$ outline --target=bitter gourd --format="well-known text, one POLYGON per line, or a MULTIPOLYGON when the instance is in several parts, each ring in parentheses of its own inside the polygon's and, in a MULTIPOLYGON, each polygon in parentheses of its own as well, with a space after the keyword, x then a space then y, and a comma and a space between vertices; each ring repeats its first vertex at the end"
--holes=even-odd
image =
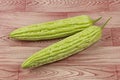
POLYGON ((39 24, 35 24, 33 25, 27 26, 20 28, 17 29, 10 33, 10 37, 15 39, 22 40, 34 41, 39 40, 53 39, 58 38, 65 37, 73 34, 83 30, 94 23, 102 18, 102 17, 99 18, 95 20, 92 20, 89 16, 85 15, 81 15, 83 16, 79 16, 65 19, 53 21, 39 24))
POLYGON ((110 19, 108 19, 104 25, 103 26, 103 27, 93 26, 91 26, 82 31, 75 34, 69 37, 65 38, 65 39, 58 42, 52 45, 51 45, 44 49, 37 52, 27 59, 22 65, 23 68, 27 68, 40 66, 45 64, 50 63, 63 59, 72 55, 76 53, 85 49, 100 39, 102 34, 102 28, 105 26, 110 19))

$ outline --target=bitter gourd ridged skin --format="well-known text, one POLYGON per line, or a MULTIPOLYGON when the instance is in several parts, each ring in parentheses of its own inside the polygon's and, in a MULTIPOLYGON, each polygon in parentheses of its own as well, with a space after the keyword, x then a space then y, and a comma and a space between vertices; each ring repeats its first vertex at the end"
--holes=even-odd
POLYGON ((91 26, 94 22, 90 17, 86 15, 81 15, 83 16, 79 16, 65 19, 53 21, 52 22, 48 22, 39 24, 35 24, 33 25, 27 26, 20 28, 17 29, 10 33, 10 37, 15 39, 22 40, 34 41, 39 40, 43 40, 52 39, 64 37, 68 36, 81 31, 83 30, 89 26, 91 26))
POLYGON ((58 42, 45 48, 44 49, 37 52, 27 59, 22 65, 23 68, 27 68, 36 67, 49 63, 50 63, 63 59, 72 55, 76 53, 85 49, 97 41, 101 38, 102 30, 100 27, 96 26, 91 26, 87 28, 86 29, 71 36, 66 38, 65 39, 58 42))

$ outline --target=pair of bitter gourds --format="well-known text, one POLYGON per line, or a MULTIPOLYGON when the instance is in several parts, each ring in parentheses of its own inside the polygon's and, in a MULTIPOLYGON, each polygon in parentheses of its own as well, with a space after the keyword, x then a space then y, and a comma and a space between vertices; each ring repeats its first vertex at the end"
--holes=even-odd
POLYGON ((103 28, 107 23, 110 19, 110 18, 106 21, 104 25, 100 27, 98 26, 94 26, 93 24, 101 19, 102 17, 99 18, 95 20, 92 20, 89 16, 85 15, 81 15, 83 16, 79 16, 65 19, 48 22, 39 24, 35 24, 30 26, 26 26, 22 28, 17 29, 14 31, 10 33, 10 37, 15 39, 22 40, 32 41, 43 40, 53 39, 57 38, 68 37, 64 39, 45 48, 35 53, 30 57, 23 62, 22 67, 23 68, 28 68, 41 66, 45 64, 51 63, 56 61, 61 60, 70 56, 76 53, 85 49, 100 39, 102 34, 102 30, 103 28))

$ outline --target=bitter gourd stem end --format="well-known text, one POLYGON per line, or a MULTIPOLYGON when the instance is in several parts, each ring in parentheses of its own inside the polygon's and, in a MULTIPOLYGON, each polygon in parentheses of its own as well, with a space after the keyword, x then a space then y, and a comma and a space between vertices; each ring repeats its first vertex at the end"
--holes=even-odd
POLYGON ((111 17, 101 26, 102 30, 110 20, 112 17, 111 17))
POLYGON ((101 19, 103 17, 101 17, 97 18, 97 19, 92 22, 95 23, 101 19))

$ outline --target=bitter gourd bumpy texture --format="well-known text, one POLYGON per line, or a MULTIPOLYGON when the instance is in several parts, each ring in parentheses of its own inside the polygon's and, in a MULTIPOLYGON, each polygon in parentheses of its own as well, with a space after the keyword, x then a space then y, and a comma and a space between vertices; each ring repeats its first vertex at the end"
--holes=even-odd
POLYGON ((92 20, 89 16, 85 15, 81 15, 83 16, 79 16, 65 19, 53 21, 39 24, 35 24, 30 26, 26 26, 21 28, 19 28, 10 33, 10 37, 15 39, 22 40, 34 41, 39 40, 53 39, 58 38, 65 37, 81 31, 85 29, 89 26, 91 26, 94 22, 98 21, 101 17, 95 20, 92 20))
POLYGON ((101 38, 102 31, 101 27, 95 26, 91 26, 86 29, 71 36, 66 38, 65 39, 58 42, 42 50, 37 52, 27 59, 22 65, 23 68, 27 68, 40 66, 45 64, 50 63, 63 59, 76 53, 85 49, 89 46, 96 42, 97 41, 101 38))

